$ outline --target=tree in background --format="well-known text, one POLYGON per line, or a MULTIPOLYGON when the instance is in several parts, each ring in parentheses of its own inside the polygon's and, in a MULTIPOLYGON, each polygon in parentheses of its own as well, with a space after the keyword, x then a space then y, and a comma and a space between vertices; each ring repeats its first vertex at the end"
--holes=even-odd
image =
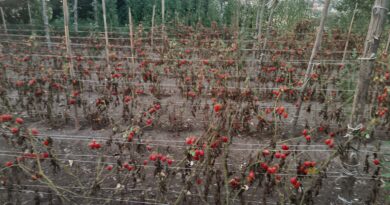
MULTIPOLYGON (((262 0, 165 0, 165 20, 167 24, 172 23, 181 23, 190 26, 194 26, 199 22, 206 26, 210 26, 213 21, 217 22, 219 26, 234 26, 238 23, 242 28, 254 28, 256 23, 256 17, 258 8, 261 4, 262 0)), ((156 14, 155 19, 156 25, 161 24, 161 0, 110 0, 106 1, 107 17, 107 21, 110 28, 120 26, 125 27, 128 23, 128 8, 130 7, 132 11, 134 25, 142 23, 146 26, 151 26, 152 8, 156 4, 156 14)), ((310 9, 315 1, 309 0, 279 0, 275 12, 273 25, 282 31, 290 30, 299 22, 305 19, 314 17, 310 9)), ((356 20, 356 25, 365 25, 355 27, 356 32, 365 31, 371 12, 371 7, 372 1, 362 0, 339 0, 333 2, 333 8, 337 11, 330 15, 330 23, 340 28, 348 28, 349 23, 356 3, 358 3, 358 14, 356 20)), ((0 2, 0 6, 4 8, 6 20, 10 24, 28 24, 29 21, 27 1, 29 1, 31 7, 33 22, 40 27, 43 24, 40 4, 40 0, 4 0, 0 2)), ((102 26, 102 15, 101 0, 78 0, 78 17, 79 25, 90 26, 95 24, 95 15, 97 18, 97 22, 100 27, 102 26), (94 10, 94 1, 97 5, 97 11, 94 10)), ((55 0, 46 0, 47 4, 49 21, 52 26, 61 26, 63 21, 62 6, 61 1, 55 0)), ((269 14, 269 9, 265 9, 263 21, 266 21, 269 14)), ((74 0, 69 0, 70 8, 73 8, 74 0)), ((73 22, 73 15, 70 15, 70 21, 73 22)), ((269 5, 270 0, 265 0, 269 5)), ((321 4, 321 0, 316 1, 321 4)))
MULTIPOLYGON (((230 25, 232 22, 233 14, 237 12, 237 8, 246 10, 245 6, 251 4, 244 4, 238 0, 170 0, 165 2, 166 6, 166 22, 178 22, 193 26, 200 22, 207 26, 211 25, 211 21, 215 21, 221 25, 230 25)), ((106 2, 107 16, 107 21, 110 26, 125 26, 128 21, 128 7, 131 7, 135 24, 142 23, 146 25, 150 25, 153 5, 156 4, 156 22, 158 25, 161 21, 161 0, 152 0, 148 1, 142 0, 110 0, 106 2)), ((6 0, 1 2, 0 4, 4 9, 7 22, 11 24, 28 24, 29 20, 27 2, 28 0, 6 0)), ((81 24, 94 24, 93 20, 95 15, 94 10, 93 1, 89 0, 78 0, 78 18, 81 24)), ((49 15, 50 25, 62 25, 63 18, 61 1, 53 0, 46 0, 49 15)), ((32 15, 37 25, 41 24, 41 17, 40 0, 29 0, 31 5, 32 15)), ((101 0, 97 0, 97 10, 98 24, 102 26, 101 0)), ((68 8, 73 8, 74 1, 69 1, 70 7, 68 8)), ((70 15, 72 21, 73 15, 70 15)))
MULTIPOLYGON (((34 15, 33 14, 34 17, 38 15, 40 15, 40 5, 39 1, 35 0, 21 0, 15 1, 6 0, 4 1, 0 1, 0 7, 4 7, 4 12, 7 23, 12 24, 26 24, 29 22, 28 9, 27 4, 28 6, 28 1, 30 1, 30 3, 31 9, 34 15)), ((40 19, 38 22, 42 21, 40 19)))
POLYGON ((360 25, 354 27, 354 32, 363 33, 361 34, 366 33, 368 25, 370 20, 373 1, 374 0, 339 0, 335 3, 334 7, 338 12, 332 22, 333 23, 337 25, 337 27, 347 29, 351 19, 356 3, 358 4, 357 8, 357 12, 358 12, 355 19, 355 25, 360 25))

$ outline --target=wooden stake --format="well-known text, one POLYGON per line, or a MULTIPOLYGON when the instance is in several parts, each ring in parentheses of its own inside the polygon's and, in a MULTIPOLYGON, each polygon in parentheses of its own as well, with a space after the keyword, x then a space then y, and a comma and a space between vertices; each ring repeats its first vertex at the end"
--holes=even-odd
POLYGON ((344 50, 342 61, 343 64, 345 61, 346 56, 349 43, 349 41, 353 25, 356 13, 357 13, 357 9, 358 3, 355 4, 355 9, 354 9, 352 18, 350 24, 347 36, 347 38, 344 50))
MULTIPOLYGON (((70 75, 70 78, 73 79, 75 78, 75 74, 73 65, 73 61, 71 47, 70 43, 69 30, 69 17, 68 4, 67 0, 63 0, 63 10, 64 20, 65 40, 67 52, 67 57, 70 59, 68 65, 69 66, 67 71, 66 72, 67 75, 70 75)), ((75 129, 79 129, 80 127, 79 123, 77 105, 75 104, 73 105, 74 111, 75 129)))
POLYGON ((155 12, 156 5, 153 5, 152 18, 151 34, 151 48, 153 48, 153 43, 154 29, 155 12))
POLYGON ((132 65, 133 67, 135 63, 134 56, 134 35, 133 28, 132 15, 130 6, 128 10, 129 20, 129 28, 130 34, 129 32, 130 38, 131 54, 132 65))
POLYGON ((165 22, 165 0, 161 0, 161 5, 162 3, 161 7, 162 5, 162 24, 164 28, 165 22))
POLYGON ((78 32, 78 0, 74 0, 73 10, 74 14, 74 26, 75 32, 78 32))
MULTIPOLYGON (((266 0, 261 0, 261 4, 258 5, 257 15, 256 22, 256 28, 257 30, 256 37, 258 41, 260 47, 262 32, 263 19, 265 7, 266 6, 265 4, 266 0)), ((255 49, 256 47, 256 43, 253 43, 253 59, 256 59, 257 50, 255 49)), ((256 62, 254 60, 252 63, 252 67, 255 67, 256 62)))
MULTIPOLYGON (((345 45, 345 49, 344 47, 342 62, 340 63, 344 64, 346 57, 348 49, 348 48, 350 37, 352 30, 353 25, 356 13, 357 13, 357 8, 358 4, 356 2, 355 7, 355 9, 354 9, 352 18, 350 24, 349 28, 345 45)), ((337 70, 332 70, 330 77, 329 77, 327 82, 329 82, 333 80, 337 75, 337 70)), ((354 74, 353 73, 352 79, 354 78, 354 74)), ((325 84, 327 84, 326 82, 325 84)))
POLYGON ((322 11, 322 15, 315 42, 314 46, 312 50, 311 56, 309 60, 308 65, 305 76, 302 88, 301 87, 300 92, 298 98, 298 103, 296 111, 294 116, 292 125, 294 129, 293 130, 295 131, 300 112, 302 106, 304 94, 307 86, 310 79, 310 75, 314 66, 313 62, 316 55, 321 45, 322 37, 324 29, 325 21, 327 17, 330 3, 330 0, 326 0, 322 11))
POLYGON ((372 11, 371 19, 366 39, 363 53, 360 59, 361 60, 358 80, 355 92, 350 121, 351 126, 364 122, 364 118, 365 106, 367 101, 368 91, 370 85, 372 73, 373 68, 375 64, 376 55, 379 47, 380 38, 382 34, 387 16, 388 8, 388 0, 375 0, 375 2, 372 11))
POLYGON ((257 20, 256 26, 257 30, 257 36, 259 40, 260 40, 262 33, 262 28, 264 13, 265 8, 266 4, 265 5, 266 1, 267 0, 260 0, 262 1, 261 5, 258 6, 261 6, 260 12, 257 17, 258 17, 257 20))
POLYGON ((2 7, 0 7, 0 9, 2 20, 4 31, 7 35, 8 32, 7 31, 6 21, 5 20, 4 12, 2 7))
POLYGON ((274 5, 272 5, 268 19, 268 23, 266 32, 262 47, 259 63, 261 67, 262 66, 262 62, 264 58, 264 51, 266 47, 269 36, 270 31, 272 27, 272 22, 273 18, 274 10, 277 5, 277 2, 275 2, 274 5))
POLYGON ((94 14, 95 25, 98 26, 98 13, 97 0, 93 0, 93 4, 94 14))
POLYGON ((33 23, 32 19, 31 8, 30 1, 27 1, 28 10, 29 18, 29 24, 32 25, 33 23))
POLYGON ((166 47, 167 43, 166 42, 168 41, 165 29, 165 0, 161 0, 162 6, 162 26, 161 31, 162 29, 162 44, 163 48, 162 53, 165 53, 166 51, 166 47))
POLYGON ((390 30, 388 34, 389 35, 388 38, 385 49, 385 51, 383 52, 388 53, 388 51, 390 44, 390 30))
POLYGON ((164 42, 165 38, 165 0, 161 0, 162 14, 162 26, 161 30, 162 30, 163 47, 164 49, 162 50, 165 50, 165 46, 164 42))
MULTIPOLYGON (((365 110, 367 102, 369 102, 368 97, 368 92, 370 85, 372 74, 381 37, 387 17, 388 7, 387 0, 375 0, 372 10, 371 18, 362 55, 360 65, 357 84, 355 91, 349 127, 357 127, 358 124, 363 127, 362 124, 365 123, 365 110)), ((348 154, 340 158, 344 169, 349 173, 354 173, 359 164, 356 151, 360 148, 361 140, 349 143, 343 151, 348 154), (353 143, 357 144, 355 149, 352 150, 353 143)), ((341 180, 341 196, 338 196, 339 200, 340 198, 347 203, 352 203, 354 199, 354 185, 356 181, 355 175, 348 175, 344 174, 344 176, 341 180)), ((375 204, 376 197, 374 197, 369 201, 375 204)), ((354 136, 351 136, 347 139, 352 140, 354 136)), ((376 182, 373 189, 377 188, 376 182)))
POLYGON ((69 59, 70 57, 69 66, 69 70, 66 71, 66 74, 71 76, 73 78, 75 74, 74 72, 71 47, 70 43, 69 30, 69 17, 68 8, 68 4, 67 0, 63 0, 63 8, 64 22, 65 40, 67 55, 69 59))
POLYGON ((47 9, 46 0, 41 0, 42 10, 42 16, 44 24, 45 35, 49 51, 51 51, 51 44, 50 33, 49 22, 47 14, 47 9))
MULTIPOLYGON (((240 16, 241 4, 238 4, 236 11, 236 23, 235 27, 236 33, 234 34, 235 36, 235 42, 237 47, 239 48, 240 35, 240 16)), ((240 76, 240 72, 239 61, 239 56, 240 49, 236 49, 236 56, 235 54, 236 61, 237 63, 235 64, 236 70, 236 76, 240 76)), ((241 87, 240 86, 241 81, 237 77, 236 84, 237 88, 241 87)))
MULTIPOLYGON (((236 6, 235 15, 235 23, 234 28, 238 30, 236 31, 239 32, 238 27, 239 29, 240 18, 239 13, 241 12, 239 12, 241 8, 240 9, 241 4, 237 2, 236 6)), ((199 14, 198 15, 199 17, 199 14)))
POLYGON ((105 32, 105 44, 106 60, 108 72, 111 73, 110 65, 109 60, 109 48, 108 33, 107 28, 106 11, 105 0, 102 0, 103 17, 104 28, 105 32))
MULTIPOLYGON (((0 81, 0 86, 4 86, 5 87, 6 85, 2 83, 6 83, 7 81, 7 70, 5 66, 1 66, 2 68, 1 72, 3 73, 0 76, 2 77, 0 81)), ((2 44, 0 44, 0 55, 3 55, 4 52, 3 51, 5 50, 2 44)), ((10 56, 11 59, 14 59, 12 58, 14 57, 10 56)))
MULTIPOLYGON (((260 12, 261 7, 259 3, 258 5, 256 15, 256 22, 255 26, 257 31, 258 31, 259 24, 260 12)), ((258 0, 260 1, 262 0, 258 0)))

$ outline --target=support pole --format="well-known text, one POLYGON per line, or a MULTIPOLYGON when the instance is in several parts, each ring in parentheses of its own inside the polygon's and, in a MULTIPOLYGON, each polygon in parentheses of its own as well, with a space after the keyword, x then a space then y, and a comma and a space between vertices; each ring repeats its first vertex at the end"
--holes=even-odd
POLYGON ((364 122, 364 118, 365 106, 367 101, 368 91, 370 85, 372 74, 373 68, 375 64, 376 56, 379 46, 380 38, 382 34, 387 16, 388 8, 387 0, 375 0, 375 2, 372 11, 371 19, 367 35, 363 52, 360 65, 359 76, 355 92, 350 123, 353 127, 360 123, 364 122))
POLYGON ((326 0, 322 11, 322 15, 319 27, 317 33, 315 42, 314 46, 312 50, 311 56, 309 60, 308 65, 303 83, 303 84, 298 95, 298 102, 296 111, 293 119, 292 126, 294 131, 295 131, 303 101, 304 94, 309 81, 312 70, 314 66, 313 62, 316 55, 321 45, 325 22, 328 14, 329 4, 330 6, 330 0, 326 0))
POLYGON ((386 44, 385 51, 383 52, 388 53, 388 51, 390 44, 390 30, 388 33, 388 39, 386 44))
POLYGON ((163 45, 165 45, 164 41, 166 36, 165 33, 165 0, 161 0, 162 12, 162 29, 161 27, 162 33, 162 42, 164 49, 163 49, 165 52, 165 46, 163 45))
POLYGON ((347 40, 346 41, 344 50, 343 54, 342 63, 346 62, 345 61, 346 56, 348 48, 350 37, 354 21, 356 13, 357 13, 357 9, 358 3, 355 4, 355 9, 354 9, 352 18, 350 24, 347 36, 347 40))
POLYGON ((165 25, 165 0, 161 0, 162 14, 162 24, 164 28, 165 25))
MULTIPOLYGON (((360 67, 357 84, 355 91, 349 127, 363 127, 362 125, 366 122, 365 115, 365 110, 367 102, 369 102, 368 97, 368 93, 371 81, 373 69, 375 65, 376 57, 387 16, 388 8, 387 0, 375 0, 372 10, 371 18, 362 55, 360 59, 360 67)), ((359 166, 358 157, 358 152, 355 151, 359 149, 361 141, 356 139, 347 145, 343 153, 348 153, 341 156, 340 157, 344 172, 341 180, 341 192, 338 198, 344 204, 352 204, 354 201, 354 187, 356 180, 356 176, 358 173, 357 167, 359 166), (355 148, 352 150, 353 144, 355 144, 355 148)), ((376 197, 373 197, 370 201, 370 203, 375 204, 376 197)), ((354 136, 349 136, 348 140, 352 140, 354 136)))
MULTIPOLYGON (((261 39, 262 33, 262 29, 264 12, 266 4, 266 0, 260 0, 258 7, 256 21, 256 36, 259 47, 260 50, 261 39)), ((255 62, 257 52, 256 47, 257 44, 254 41, 253 46, 253 58, 252 67, 255 68, 256 62, 256 60, 255 62)), ((261 53, 263 52, 261 51, 260 51, 261 53)))
POLYGON ((7 28, 5 19, 4 12, 2 7, 0 7, 0 11, 3 25, 4 32, 7 34, 8 32, 7 33, 7 28))
POLYGON ((271 6, 270 15, 269 13, 267 28, 261 51, 259 63, 259 64, 261 68, 262 64, 264 57, 264 51, 266 47, 269 36, 270 31, 272 27, 272 23, 274 11, 277 5, 277 2, 273 2, 271 1, 269 2, 274 4, 269 6, 271 6))
POLYGON ((74 0, 73 10, 74 14, 74 28, 75 32, 78 32, 78 0, 74 0))
POLYGON ((129 20, 129 29, 130 41, 131 53, 131 57, 132 65, 133 67, 135 63, 134 56, 134 36, 133 25, 131 9, 130 6, 128 10, 129 20))
MULTIPOLYGON (((67 69, 66 74, 70 76, 71 80, 75 78, 75 74, 73 64, 73 60, 70 42, 69 31, 69 17, 68 4, 67 0, 63 0, 63 9, 64 21, 65 39, 67 54, 68 59, 69 57, 68 67, 68 71, 67 69)), ((79 123, 78 114, 77 103, 73 105, 74 111, 75 128, 77 131, 80 127, 79 123)))
POLYGON ((47 44, 49 51, 51 51, 51 42, 50 35, 49 20, 47 14, 47 9, 46 0, 41 0, 42 10, 42 16, 44 24, 45 35, 47 44))
POLYGON ((106 11, 105 0, 102 0, 103 19, 105 35, 105 46, 106 60, 108 73, 111 73, 109 58, 109 48, 108 33, 107 28, 106 11))
POLYGON ((263 17, 264 19, 264 12, 266 4, 265 5, 266 1, 267 0, 261 0, 261 5, 259 5, 260 12, 258 9, 257 21, 256 25, 257 31, 257 38, 260 40, 262 33, 263 17))
POLYGON ((28 0, 27 3, 29 18, 29 23, 31 27, 33 24, 32 16, 31 9, 30 1, 28 0))
POLYGON ((94 14, 95 26, 98 26, 98 5, 97 0, 93 0, 93 6, 94 14))
POLYGON ((69 33, 69 19, 68 4, 67 0, 63 0, 63 8, 64 22, 65 42, 66 46, 67 56, 70 60, 69 63, 69 68, 66 72, 66 74, 71 76, 73 78, 75 74, 74 72, 73 63, 72 53, 71 49, 69 33))
POLYGON ((154 32, 155 18, 155 11, 156 5, 153 5, 152 18, 151 34, 151 47, 153 50, 153 42, 154 32))

